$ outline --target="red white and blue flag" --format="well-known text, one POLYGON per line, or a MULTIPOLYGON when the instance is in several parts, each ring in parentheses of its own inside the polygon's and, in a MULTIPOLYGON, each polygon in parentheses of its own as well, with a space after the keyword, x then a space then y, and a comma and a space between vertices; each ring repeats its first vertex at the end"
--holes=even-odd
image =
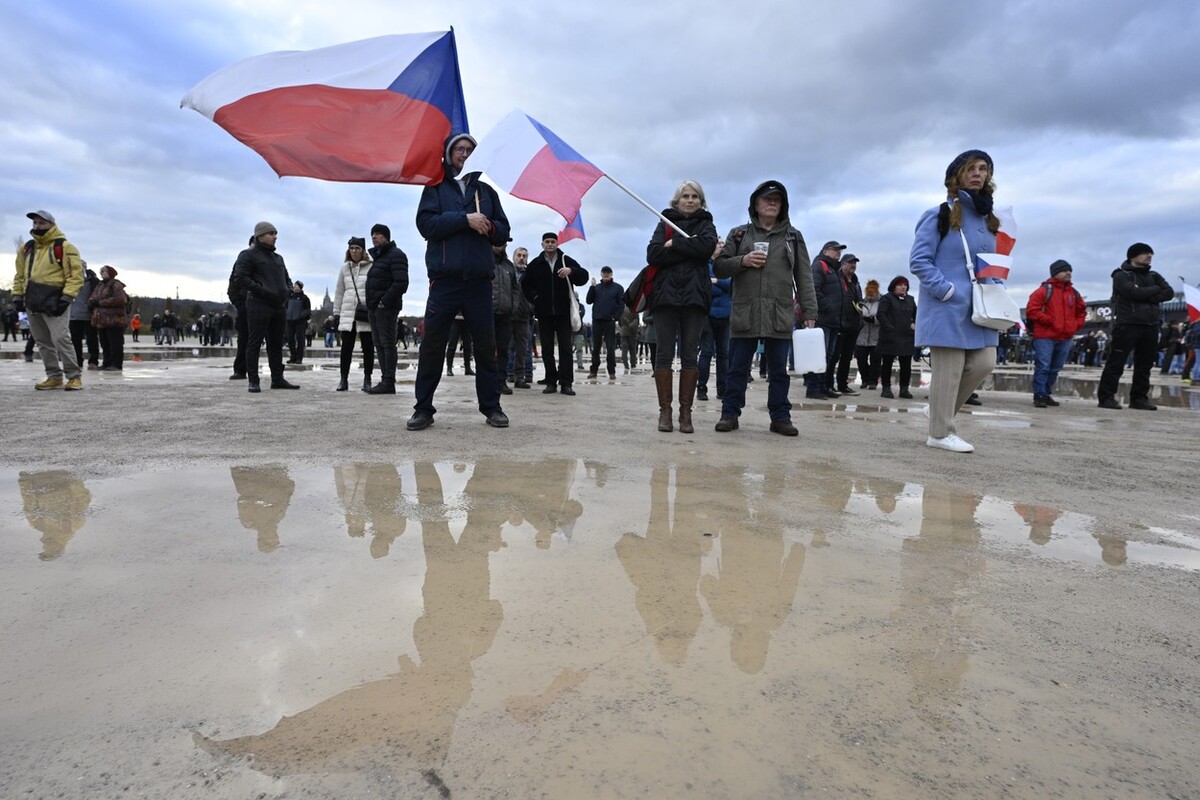
POLYGON ((1200 321, 1200 288, 1184 283, 1184 297, 1188 315, 1189 322, 1194 324, 1200 321))
POLYGON ((586 241, 586 237, 582 217, 582 212, 578 211, 573 221, 572 219, 565 228, 559 232, 558 237, 559 245, 575 239, 586 241))
POLYGON ((1011 206, 993 210, 1000 222, 1000 227, 996 234, 996 253, 977 253, 976 277, 981 278, 992 278, 1004 281, 1008 279, 1013 261, 1011 253, 1015 246, 1017 229, 1011 206))
POLYGON ((443 179, 443 144, 451 132, 467 132, 468 126, 453 30, 385 36, 308 51, 273 52, 249 58, 215 72, 193 87, 180 103, 208 117, 240 141, 261 155, 279 176, 307 176, 332 181, 436 184, 443 179))
POLYGON ((496 185, 513 196, 550 207, 568 221, 576 220, 583 196, 605 174, 545 126, 521 111, 514 110, 497 124, 468 159, 467 169, 485 172, 496 185))

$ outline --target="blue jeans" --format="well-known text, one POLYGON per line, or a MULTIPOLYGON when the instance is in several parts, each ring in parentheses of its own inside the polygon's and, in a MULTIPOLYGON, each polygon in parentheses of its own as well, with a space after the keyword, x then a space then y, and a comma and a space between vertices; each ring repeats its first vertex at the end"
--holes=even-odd
POLYGON ((1066 361, 1071 345, 1070 339, 1060 341, 1046 338, 1034 338, 1032 342, 1035 364, 1033 379, 1033 396, 1047 396, 1051 394, 1058 375, 1066 361))
MULTIPOLYGON (((764 338, 764 355, 768 368, 768 410, 771 421, 790 421, 791 404, 787 398, 791 380, 787 370, 787 360, 791 345, 791 339, 764 338)), ((759 340, 754 338, 731 338, 730 343, 729 367, 726 377, 726 390, 722 399, 722 418, 738 418, 745 403, 746 386, 752 360, 759 340)))

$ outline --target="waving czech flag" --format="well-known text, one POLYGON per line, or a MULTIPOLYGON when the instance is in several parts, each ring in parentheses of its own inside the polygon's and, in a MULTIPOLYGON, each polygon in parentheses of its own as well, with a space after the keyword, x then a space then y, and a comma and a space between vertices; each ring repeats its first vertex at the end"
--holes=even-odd
POLYGON ((977 278, 994 278, 1003 281, 1007 281, 1012 265, 1012 253, 1016 240, 1016 225, 1011 206, 995 209, 994 213, 1000 221, 1000 227, 996 234, 996 253, 976 253, 977 262, 976 273, 977 278))
POLYGON ((180 103, 206 116, 263 157, 279 176, 307 176, 332 181, 436 184, 443 179, 443 143, 451 132, 466 132, 468 127, 453 30, 385 36, 308 51, 274 52, 246 59, 213 73, 191 89, 180 103))

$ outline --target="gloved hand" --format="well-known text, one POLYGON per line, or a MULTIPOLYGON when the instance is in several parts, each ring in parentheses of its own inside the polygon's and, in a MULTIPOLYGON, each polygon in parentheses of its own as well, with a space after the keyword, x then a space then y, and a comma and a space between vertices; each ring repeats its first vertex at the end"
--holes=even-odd
POLYGON ((52 316, 58 317, 68 311, 74 299, 64 296, 60 296, 59 298, 57 307, 52 316))
POLYGON ((17 312, 22 312, 26 310, 23 298, 23 296, 13 296, 12 300, 14 308, 17 312))
POLYGON ((335 327, 339 326, 340 322, 340 315, 333 315, 332 319, 335 327))

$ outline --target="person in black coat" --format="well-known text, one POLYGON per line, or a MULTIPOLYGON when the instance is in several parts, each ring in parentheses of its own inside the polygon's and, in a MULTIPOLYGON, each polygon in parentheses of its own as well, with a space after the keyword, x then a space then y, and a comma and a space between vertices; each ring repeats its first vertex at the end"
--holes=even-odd
POLYGON ((911 378, 911 366, 915 343, 916 302, 908 296, 909 282, 902 276, 896 276, 889 284, 887 294, 880 300, 877 313, 877 320, 880 328, 878 343, 875 349, 880 362, 879 370, 882 398, 895 398, 891 385, 892 364, 899 357, 899 397, 907 399, 913 398, 909 390, 911 378))
MULTIPOLYGON (((233 282, 238 292, 246 298, 247 325, 246 370, 249 393, 260 393, 259 370, 259 353, 265 339, 273 389, 296 389, 300 387, 285 380, 282 353, 285 324, 285 308, 292 284, 283 259, 276 251, 277 228, 269 222, 258 222, 255 227, 252 245, 238 254, 233 270, 233 282)), ((165 330, 172 323, 164 321, 163 325, 165 330)))
POLYGON ((711 214, 707 209, 703 189, 697 181, 689 180, 680 183, 662 216, 689 234, 681 237, 665 221, 658 224, 647 247, 647 263, 658 267, 651 299, 658 344, 654 369, 659 408, 658 431, 672 431, 672 414, 673 364, 677 336, 679 340, 681 368, 679 378, 679 430, 684 433, 694 433, 691 414, 699 374, 698 356, 701 337, 707 325, 712 293, 709 265, 714 256, 719 238, 711 214))
POLYGON ((538 326, 546 375, 546 385, 543 393, 550 394, 560 390, 563 395, 575 395, 573 388, 572 346, 573 334, 570 321, 570 304, 576 302, 571 285, 582 286, 589 282, 589 274, 576 260, 558 250, 558 235, 548 231, 542 238, 543 253, 531 261, 522 279, 522 290, 526 298, 532 303, 538 326), (557 362, 555 356, 555 340, 559 349, 557 362))
POLYGON ((409 284, 407 255, 391 240, 390 227, 377 223, 371 230, 373 246, 370 251, 373 261, 366 279, 366 302, 373 341, 379 363, 381 379, 379 383, 368 390, 368 394, 395 394, 395 376, 398 358, 397 343, 398 314, 402 309, 402 300, 409 284))

